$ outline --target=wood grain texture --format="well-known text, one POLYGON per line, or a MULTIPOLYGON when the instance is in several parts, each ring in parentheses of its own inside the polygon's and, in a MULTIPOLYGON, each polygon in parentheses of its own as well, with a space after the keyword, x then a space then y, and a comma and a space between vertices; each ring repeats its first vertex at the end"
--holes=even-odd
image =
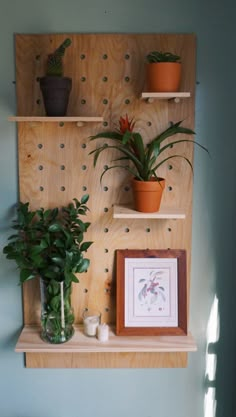
POLYGON ((60 353, 26 353, 26 368, 103 368, 129 368, 182 368, 187 367, 188 361, 188 353, 169 352, 171 353, 83 353, 68 353, 64 354, 60 353))
MULTIPOLYGON (((110 130, 115 128, 120 115, 128 114, 135 117, 137 130, 148 140, 166 128, 171 121, 184 120, 184 125, 194 130, 195 69, 195 35, 158 34, 126 35, 96 34, 24 35, 18 34, 16 38, 16 68, 17 116, 28 117, 43 117, 45 113, 38 81, 38 77, 43 76, 46 57, 52 51, 69 35, 72 40, 72 45, 66 52, 64 74, 73 78, 73 84, 68 110, 68 117, 103 117, 105 123, 87 123, 78 128, 74 122, 63 123, 43 121, 18 122, 19 177, 20 199, 24 202, 29 201, 31 208, 60 206, 66 204, 75 197, 79 199, 86 193, 90 193, 88 221, 92 222, 86 238, 95 242, 87 252, 92 264, 87 273, 79 275, 80 283, 73 286, 73 304, 77 323, 81 323, 81 315, 84 307, 98 307, 102 313, 102 321, 109 323, 115 323, 115 291, 114 254, 116 249, 144 249, 148 248, 165 249, 187 249, 188 289, 190 284, 191 236, 192 190, 192 175, 189 166, 181 159, 173 159, 171 163, 163 166, 158 175, 165 177, 167 184, 162 203, 165 207, 185 208, 186 219, 158 221, 154 219, 113 219, 113 206, 132 203, 130 179, 124 171, 114 170, 104 176, 102 185, 99 179, 103 168, 115 157, 116 153, 102 155, 95 171, 93 167, 93 158, 88 154, 97 145, 89 141, 89 137, 105 129, 110 130), (177 104, 172 100, 158 100, 148 103, 140 98, 142 91, 145 91, 145 55, 154 49, 169 50, 182 56, 183 66, 181 92, 190 92, 191 97, 182 100, 177 104)), ((38 285, 37 281, 24 285, 24 324, 39 324, 39 311, 40 307, 38 285)), ((177 146, 175 151, 193 160, 193 145, 184 143, 177 146)))

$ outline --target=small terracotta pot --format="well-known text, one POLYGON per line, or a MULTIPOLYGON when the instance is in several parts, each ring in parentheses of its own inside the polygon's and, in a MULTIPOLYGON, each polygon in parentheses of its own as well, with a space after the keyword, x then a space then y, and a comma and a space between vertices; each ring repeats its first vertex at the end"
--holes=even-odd
POLYGON ((134 201, 135 210, 142 212, 149 213, 156 212, 159 210, 162 196, 165 186, 165 179, 161 178, 160 177, 158 182, 155 177, 148 181, 140 181, 136 179, 133 179, 132 182, 134 201))
POLYGON ((173 62, 161 62, 159 63, 148 63, 146 71, 147 75, 147 88, 149 92, 175 92, 179 91, 181 78, 181 63, 173 62))

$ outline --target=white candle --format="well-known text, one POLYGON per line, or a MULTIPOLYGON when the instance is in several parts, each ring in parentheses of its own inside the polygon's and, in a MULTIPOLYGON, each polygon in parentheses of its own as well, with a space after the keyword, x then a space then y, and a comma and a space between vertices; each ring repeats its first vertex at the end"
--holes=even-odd
POLYGON ((103 324, 100 324, 97 328, 97 337, 100 342, 104 342, 108 341, 109 337, 109 329, 108 324, 107 326, 104 322, 103 324))
POLYGON ((92 316, 89 316, 85 318, 84 319, 84 331, 87 336, 96 336, 97 327, 98 327, 100 321, 100 317, 96 315, 92 316))

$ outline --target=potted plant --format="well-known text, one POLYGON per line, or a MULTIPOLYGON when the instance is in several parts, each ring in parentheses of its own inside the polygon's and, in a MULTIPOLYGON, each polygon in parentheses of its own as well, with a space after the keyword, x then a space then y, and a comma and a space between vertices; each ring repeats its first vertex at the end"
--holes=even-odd
POLYGON ((173 54, 170 52, 165 52, 153 51, 148 54, 146 58, 147 60, 147 65, 146 69, 147 75, 147 88, 149 92, 175 92, 179 91, 181 79, 181 67, 180 56, 173 54))
POLYGON ((173 124, 145 145, 145 143, 140 133, 134 131, 135 122, 126 115, 126 118, 120 117, 118 130, 110 132, 102 132, 90 137, 90 141, 100 138, 111 139, 113 143, 106 143, 89 152, 94 155, 94 166, 96 166, 99 156, 103 151, 116 149, 121 154, 113 161, 113 165, 106 167, 101 175, 101 181, 104 174, 110 170, 116 168, 123 168, 133 175, 132 183, 134 195, 134 203, 136 211, 147 212, 154 212, 159 210, 161 197, 165 186, 165 180, 157 175, 157 170, 170 159, 178 157, 182 158, 189 164, 192 170, 192 165, 189 159, 178 154, 165 157, 165 151, 182 142, 188 142, 199 145, 200 147, 208 152, 206 148, 192 140, 182 138, 178 140, 174 140, 166 143, 167 138, 177 134, 193 135, 195 133, 191 129, 181 126, 182 121, 173 124), (121 164, 120 161, 125 161, 125 164, 121 164))
POLYGON ((15 261, 20 271, 20 284, 32 279, 40 279, 41 301, 41 324, 42 330, 41 335, 42 339, 50 343, 63 343, 70 339, 74 332, 73 325, 74 319, 73 310, 71 306, 71 298, 72 282, 79 282, 76 273, 82 273, 88 270, 90 262, 83 254, 93 242, 84 242, 84 234, 91 223, 81 221, 80 216, 85 216, 88 209, 86 205, 89 195, 84 195, 79 202, 76 198, 65 207, 49 209, 40 208, 34 211, 30 210, 29 203, 20 203, 17 210, 18 216, 14 223, 15 234, 9 237, 9 242, 2 250, 8 259, 15 261))
POLYGON ((71 39, 67 38, 54 52, 48 55, 46 66, 46 76, 40 78, 39 80, 44 102, 45 110, 47 116, 64 116, 66 115, 69 98, 70 93, 72 85, 72 79, 68 77, 63 77, 63 58, 66 50, 71 44, 71 39))

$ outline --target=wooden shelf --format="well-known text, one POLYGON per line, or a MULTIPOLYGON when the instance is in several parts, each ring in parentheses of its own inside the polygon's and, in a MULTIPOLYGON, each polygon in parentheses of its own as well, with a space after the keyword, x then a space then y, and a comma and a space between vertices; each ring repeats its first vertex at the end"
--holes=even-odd
POLYGON ((156 99, 174 100, 177 103, 181 100, 179 99, 188 98, 191 96, 190 92, 147 92, 142 92, 141 97, 142 99, 146 99, 149 102, 153 102, 155 98, 156 99))
POLYGON ((101 122, 104 120, 103 117, 94 116, 88 117, 90 116, 73 116, 57 117, 37 116, 9 116, 7 121, 18 122, 69 122, 76 122, 78 126, 83 126, 84 123, 88 123, 101 122))
POLYGON ((78 325, 75 328, 75 333, 71 340, 66 343, 57 345, 46 343, 40 338, 40 326, 25 326, 23 329, 16 346, 15 351, 18 352, 45 353, 94 353, 123 353, 168 352, 195 352, 197 349, 196 343, 191 334, 184 336, 132 336, 128 337, 124 336, 116 336, 113 328, 110 328, 109 341, 107 342, 99 342, 95 337, 88 337, 83 334, 83 327, 78 325))
POLYGON ((130 207, 131 206, 114 205, 113 210, 113 218, 120 219, 183 219, 187 216, 186 215, 183 209, 175 208, 166 208, 162 207, 158 212, 150 213, 142 213, 135 210, 130 207))

